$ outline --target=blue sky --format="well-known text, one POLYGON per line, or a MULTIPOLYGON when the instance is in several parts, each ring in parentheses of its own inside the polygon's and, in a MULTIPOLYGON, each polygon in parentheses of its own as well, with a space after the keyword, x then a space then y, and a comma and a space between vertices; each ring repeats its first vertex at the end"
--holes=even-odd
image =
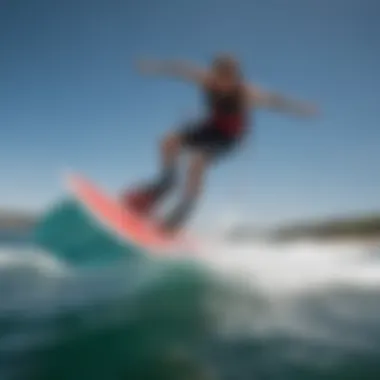
POLYGON ((187 115, 202 112, 198 91, 190 85, 165 78, 142 77, 134 70, 133 61, 141 57, 192 59, 206 64, 217 51, 231 51, 240 57, 248 79, 264 87, 317 103, 323 112, 319 119, 311 121, 260 111, 253 115, 252 133, 242 151, 216 167, 207 181, 207 190, 196 219, 213 221, 222 214, 235 215, 258 222, 269 222, 315 216, 339 215, 380 209, 380 136, 378 103, 380 98, 380 53, 378 47, 380 5, 377 0, 192 0, 146 0, 134 1, 108 0, 5 0, 0 3, 0 173, 0 206, 40 210, 63 193, 61 171, 68 167, 86 174, 112 192, 156 172, 157 140, 163 133, 185 119, 187 115))

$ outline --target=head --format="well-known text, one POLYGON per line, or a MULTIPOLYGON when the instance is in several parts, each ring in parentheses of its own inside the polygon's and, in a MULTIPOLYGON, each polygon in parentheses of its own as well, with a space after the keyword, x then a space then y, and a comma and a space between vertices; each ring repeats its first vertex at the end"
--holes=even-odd
POLYGON ((228 79, 237 80, 241 78, 240 66, 237 60, 231 55, 221 54, 222 55, 217 55, 214 59, 212 63, 212 68, 214 73, 219 77, 224 79, 228 79))

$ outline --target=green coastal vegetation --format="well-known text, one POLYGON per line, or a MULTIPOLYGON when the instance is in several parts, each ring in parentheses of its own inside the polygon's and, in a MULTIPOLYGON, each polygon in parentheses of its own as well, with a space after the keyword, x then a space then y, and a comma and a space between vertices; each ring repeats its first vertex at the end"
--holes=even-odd
MULTIPOLYGON (((251 226, 236 226, 227 233, 229 239, 238 240, 254 239, 263 236, 275 241, 283 241, 307 238, 318 239, 352 239, 356 240, 361 239, 380 239, 380 212, 369 215, 353 216, 349 216, 337 218, 326 218, 325 220, 313 221, 303 221, 270 228, 262 229, 251 226)), ((36 222, 37 217, 34 213, 19 211, 0 210, 0 230, 13 230, 11 231, 23 230, 32 228, 36 222)))
POLYGON ((0 229, 5 230, 22 230, 32 228, 36 220, 36 216, 29 212, 14 210, 0 210, 0 229))
POLYGON ((229 232, 228 237, 234 240, 247 240, 262 236, 274 241, 285 241, 303 239, 305 238, 325 240, 329 239, 332 240, 369 240, 376 239, 380 240, 380 212, 369 215, 349 216, 334 218, 326 218, 325 220, 313 221, 302 221, 295 223, 290 223, 270 228, 264 230, 248 226, 239 226, 234 228, 229 232))
POLYGON ((275 228, 271 233, 272 238, 276 240, 291 240, 303 238, 324 239, 351 239, 355 240, 362 239, 380 239, 380 213, 370 215, 350 217, 337 218, 315 222, 303 222, 287 226, 275 228))

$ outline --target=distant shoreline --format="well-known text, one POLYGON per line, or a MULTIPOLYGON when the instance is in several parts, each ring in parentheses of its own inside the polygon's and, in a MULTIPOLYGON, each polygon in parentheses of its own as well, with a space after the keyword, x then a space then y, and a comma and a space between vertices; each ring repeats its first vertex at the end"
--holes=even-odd
POLYGON ((236 227, 227 235, 234 240, 248 240, 253 239, 257 236, 264 236, 269 240, 275 242, 285 242, 306 239, 310 239, 324 241, 366 241, 371 242, 380 241, 380 214, 354 216, 339 218, 331 218, 320 221, 307 221, 295 223, 289 223, 283 226, 279 226, 260 231, 249 226, 240 227, 236 227))
MULTIPOLYGON (((331 218, 320 221, 306 221, 269 228, 262 230, 249 226, 237 226, 226 233, 229 240, 254 240, 255 238, 264 236, 269 240, 275 242, 284 242, 305 239, 309 239, 327 241, 341 240, 350 241, 380 241, 380 213, 378 214, 346 217, 342 218, 331 218)), ((20 232, 31 229, 37 222, 38 216, 30 212, 14 211, 0 211, 0 230, 5 231, 20 232)))
POLYGON ((370 216, 365 216, 346 218, 333 219, 317 222, 302 223, 291 226, 277 228, 272 234, 273 239, 277 241, 292 240, 304 237, 311 238, 318 240, 334 240, 338 239, 351 240, 369 240, 380 239, 380 215, 368 215, 370 216))
POLYGON ((31 213, 20 211, 10 211, 0 211, 0 230, 20 230, 31 229, 35 224, 37 219, 36 215, 31 213))

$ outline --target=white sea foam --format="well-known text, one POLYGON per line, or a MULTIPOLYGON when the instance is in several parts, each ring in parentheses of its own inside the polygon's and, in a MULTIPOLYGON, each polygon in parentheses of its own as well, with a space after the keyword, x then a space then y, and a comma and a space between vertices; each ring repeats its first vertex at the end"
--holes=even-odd
POLYGON ((200 259, 214 270, 222 274, 259 287, 266 292, 282 294, 292 292, 301 292, 311 288, 343 284, 380 287, 380 247, 372 246, 366 244, 340 243, 319 243, 311 241, 305 241, 296 243, 282 244, 267 243, 263 241, 259 243, 228 243, 214 240, 214 242, 205 245, 200 259))

